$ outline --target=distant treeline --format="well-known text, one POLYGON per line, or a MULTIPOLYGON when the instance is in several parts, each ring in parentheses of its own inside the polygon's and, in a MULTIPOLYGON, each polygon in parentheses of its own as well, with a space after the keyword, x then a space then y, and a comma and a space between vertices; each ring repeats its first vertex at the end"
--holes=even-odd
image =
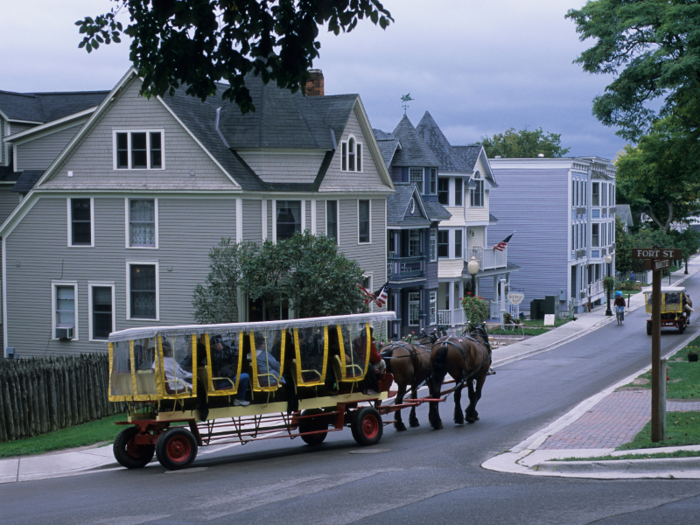
POLYGON ((126 408, 120 403, 109 403, 108 398, 108 384, 109 362, 107 354, 83 354, 74 356, 19 359, 15 360, 0 359, 0 442, 10 441, 42 434, 124 412, 126 408))

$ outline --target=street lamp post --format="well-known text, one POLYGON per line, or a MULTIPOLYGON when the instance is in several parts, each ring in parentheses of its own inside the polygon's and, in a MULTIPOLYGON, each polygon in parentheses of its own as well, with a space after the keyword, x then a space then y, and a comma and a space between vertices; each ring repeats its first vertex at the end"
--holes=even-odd
POLYGON ((473 255, 467 266, 467 269, 472 279, 472 292, 474 296, 477 296, 476 289, 476 275, 479 271, 480 267, 479 263, 473 255))
POLYGON ((611 266, 612 258, 610 254, 605 257, 605 261, 607 265, 607 276, 608 278, 605 283, 607 295, 607 303, 606 316, 612 316, 613 314, 611 310, 610 299, 612 284, 610 281, 611 266))

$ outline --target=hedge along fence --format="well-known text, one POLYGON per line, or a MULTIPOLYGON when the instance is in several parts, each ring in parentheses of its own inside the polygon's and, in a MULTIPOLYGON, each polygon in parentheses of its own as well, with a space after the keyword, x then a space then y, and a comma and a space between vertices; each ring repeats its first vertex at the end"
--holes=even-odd
POLYGON ((60 357, 32 358, 17 360, 0 359, 0 443, 38 435, 124 412, 125 408, 122 403, 109 403, 108 398, 108 384, 109 362, 107 354, 84 354, 74 356, 60 357))

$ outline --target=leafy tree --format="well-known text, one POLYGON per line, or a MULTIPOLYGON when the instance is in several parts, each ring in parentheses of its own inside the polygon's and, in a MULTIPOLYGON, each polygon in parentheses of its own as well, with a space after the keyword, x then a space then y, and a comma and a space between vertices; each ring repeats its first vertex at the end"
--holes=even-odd
POLYGON ((620 126, 619 135, 634 142, 650 131, 652 124, 660 117, 673 115, 691 130, 696 130, 700 124, 700 23, 700 9, 697 0, 590 0, 581 9, 568 11, 566 17, 574 21, 581 40, 594 39, 594 45, 582 53, 575 61, 588 73, 611 74, 616 78, 605 88, 605 93, 594 98, 593 113, 606 126, 620 126), (658 111, 649 103, 655 101, 659 107, 658 111))
POLYGON ((683 261, 685 265, 685 274, 688 274, 688 264, 689 258, 697 252, 700 245, 700 232, 693 230, 688 226, 683 232, 673 231, 672 234, 677 248, 681 249, 683 261))
POLYGON ((193 305, 195 309, 195 320, 200 323, 237 322, 237 289, 244 293, 253 301, 262 300, 264 312, 275 312, 273 307, 291 305, 297 317, 310 317, 349 314, 363 310, 365 306, 357 284, 362 281, 362 271, 358 264, 342 254, 332 240, 305 232, 274 244, 269 241, 259 244, 252 243, 232 244, 230 239, 223 239, 209 252, 210 270, 204 285, 196 285, 193 296, 193 305))
MULTIPOLYGON (((655 123, 650 134, 643 136, 636 147, 626 146, 624 155, 620 156, 616 162, 617 170, 616 178, 618 198, 618 202, 630 204, 633 214, 644 213, 648 215, 657 227, 668 233, 671 223, 684 221, 698 210, 696 202, 700 194, 700 180, 695 163, 688 159, 687 151, 695 144, 689 144, 689 136, 679 128, 675 119, 666 118, 655 123)), ((690 139, 694 143, 696 139, 690 139)))
POLYGON ((229 239, 223 238, 218 245, 212 248, 209 253, 210 271, 206 278, 205 284, 196 284, 193 295, 194 319, 199 323, 229 323, 238 321, 237 300, 237 286, 241 277, 238 246, 229 239))
POLYGON ((80 33, 85 36, 79 45, 89 52, 103 44, 119 43, 123 33, 131 37, 130 59, 143 81, 142 94, 161 96, 182 85, 187 85, 187 93, 204 100, 216 92, 216 82, 223 80, 229 84, 222 97, 234 101, 244 113, 254 109, 244 78, 250 72, 268 82, 275 81, 279 87, 297 91, 309 78, 308 71, 322 46, 318 40, 319 26, 327 24, 328 30, 336 34, 353 30, 360 19, 367 18, 384 29, 394 20, 379 0, 112 0, 116 5, 107 13, 77 21, 80 33), (125 29, 118 18, 121 11, 128 11, 129 23, 125 29))
POLYGON ((567 153, 570 148, 562 148, 560 144, 560 134, 549 133, 545 134, 541 128, 531 131, 525 129, 520 131, 511 128, 504 133, 496 134, 491 138, 482 136, 482 143, 489 158, 497 156, 504 158, 534 158, 541 154, 548 158, 561 157, 567 153))
POLYGON ((624 230, 622 220, 616 215, 615 222, 615 266, 617 271, 625 273, 633 271, 638 272, 643 270, 643 262, 632 258, 632 250, 637 247, 633 245, 632 239, 632 235, 624 230))

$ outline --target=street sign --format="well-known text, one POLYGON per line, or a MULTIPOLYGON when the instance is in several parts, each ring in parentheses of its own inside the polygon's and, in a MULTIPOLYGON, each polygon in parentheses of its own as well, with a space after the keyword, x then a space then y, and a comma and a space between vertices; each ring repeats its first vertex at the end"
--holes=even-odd
POLYGON ((679 249, 632 249, 632 259, 639 259, 660 260, 664 259, 671 260, 678 260, 682 259, 682 251, 679 249))
POLYGON ((656 260, 644 259, 644 269, 648 271, 649 270, 658 270, 668 268, 670 267, 670 260, 668 259, 656 260))

